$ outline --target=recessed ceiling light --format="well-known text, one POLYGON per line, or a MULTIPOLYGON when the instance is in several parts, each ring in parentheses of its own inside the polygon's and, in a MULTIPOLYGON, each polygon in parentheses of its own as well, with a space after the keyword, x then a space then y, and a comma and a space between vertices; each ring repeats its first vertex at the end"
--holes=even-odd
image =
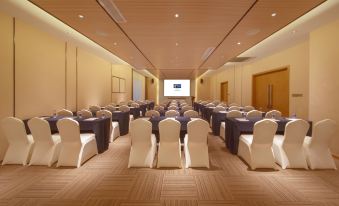
POLYGON ((180 15, 176 13, 174 16, 176 17, 174 18, 178 18, 179 16, 180 15))
POLYGON ((242 42, 237 42, 238 45, 242 44, 240 43, 242 42))
POLYGON ((180 44, 177 42, 174 44, 177 46, 180 44))
POLYGON ((85 18, 84 17, 84 16, 80 14, 77 16, 81 19, 85 18))
POLYGON ((295 34, 296 32, 296 30, 293 30, 292 33, 295 34))
POLYGON ((117 42, 114 42, 113 45, 116 46, 117 44, 117 42))
POLYGON ((278 14, 276 13, 272 13, 271 16, 274 17, 278 14))

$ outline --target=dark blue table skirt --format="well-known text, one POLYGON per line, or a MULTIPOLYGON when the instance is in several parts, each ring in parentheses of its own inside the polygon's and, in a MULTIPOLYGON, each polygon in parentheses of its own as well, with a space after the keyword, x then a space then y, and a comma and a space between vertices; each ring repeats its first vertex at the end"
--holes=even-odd
POLYGON ((112 121, 116 121, 119 122, 119 127, 120 135, 124 135, 128 134, 129 130, 130 112, 113 111, 112 114, 112 121))
POLYGON ((130 107, 130 114, 133 115, 133 118, 136 119, 140 117, 140 113, 141 109, 140 108, 130 107))
MULTIPOLYGON (((235 119, 237 118, 226 118, 225 122, 226 126, 225 135, 225 144, 232 154, 237 154, 238 150, 239 140, 241 134, 252 134, 254 125, 257 121, 261 120, 263 119, 253 118, 249 119, 249 121, 239 121, 235 119)), ((285 118, 282 118, 277 121, 278 126, 276 134, 284 134, 285 127, 287 123, 292 120, 290 120, 285 118)), ((308 122, 310 123, 310 127, 307 134, 309 136, 313 135, 312 134, 312 122, 308 122)))
MULTIPOLYGON (((182 143, 184 138, 187 131, 187 125, 190 120, 191 122, 191 118, 187 117, 176 117, 175 120, 179 121, 181 123, 180 134, 180 139, 182 143)), ((158 117, 152 117, 148 120, 152 123, 152 133, 154 133, 156 135, 157 139, 158 142, 159 140, 159 126, 158 126, 160 121, 166 119, 166 117, 162 116, 158 117)))
MULTIPOLYGON (((80 131, 82 133, 90 132, 95 134, 95 136, 97 144, 98 152, 102 153, 107 150, 109 146, 110 132, 110 125, 111 123, 109 118, 99 118, 94 120, 88 121, 87 122, 85 118, 81 118, 75 117, 71 119, 73 119, 79 123, 80 131)), ((58 133, 57 125, 56 125, 58 120, 63 119, 60 117, 49 117, 45 119, 49 123, 51 130, 52 133, 58 133)), ((27 133, 29 134, 31 133, 27 124, 28 120, 24 120, 25 125, 27 133)))

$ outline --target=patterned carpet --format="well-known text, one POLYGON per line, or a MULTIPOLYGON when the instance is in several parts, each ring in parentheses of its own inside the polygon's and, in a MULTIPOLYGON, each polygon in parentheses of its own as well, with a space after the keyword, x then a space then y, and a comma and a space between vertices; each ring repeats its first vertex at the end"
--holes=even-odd
MULTIPOLYGON (((156 206, 160 205, 171 206, 213 206, 234 205, 245 206, 252 205, 256 206, 293 205, 308 205, 339 206, 339 172, 331 170, 310 171, 289 169, 277 171, 271 170, 263 170, 251 171, 243 161, 227 151, 224 144, 220 138, 212 135, 209 138, 209 150, 211 167, 209 170, 201 168, 195 169, 173 169, 127 168, 130 144, 130 136, 122 136, 115 141, 105 153, 95 156, 78 169, 37 166, 26 166, 12 165, 0 166, 0 205, 16 205, 20 206, 31 205, 65 205, 76 206, 80 205, 113 206, 130 206, 139 205, 156 206)), ((182 162, 184 166, 184 159, 182 154, 182 162)), ((335 161, 339 166, 339 160, 335 161)))

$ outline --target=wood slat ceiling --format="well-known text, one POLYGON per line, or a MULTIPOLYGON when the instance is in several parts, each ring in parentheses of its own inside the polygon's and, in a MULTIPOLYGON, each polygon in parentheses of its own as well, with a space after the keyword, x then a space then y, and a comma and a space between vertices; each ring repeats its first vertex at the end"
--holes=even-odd
POLYGON ((153 74, 161 78, 193 78, 209 69, 217 69, 231 59, 269 36, 323 2, 323 0, 286 0, 282 1, 270 0, 172 0, 112 0, 128 22, 122 23, 115 22, 95 0, 60 0, 56 1, 36 0, 30 1, 72 27, 138 69, 147 69, 153 74), (202 58, 205 51, 209 47, 216 48, 206 60, 202 58), (78 14, 85 15, 83 19, 78 18, 78 14), (174 14, 179 14, 179 18, 175 18, 174 14), (274 18, 271 13, 278 13, 274 18), (241 42, 240 46, 236 42, 241 42))

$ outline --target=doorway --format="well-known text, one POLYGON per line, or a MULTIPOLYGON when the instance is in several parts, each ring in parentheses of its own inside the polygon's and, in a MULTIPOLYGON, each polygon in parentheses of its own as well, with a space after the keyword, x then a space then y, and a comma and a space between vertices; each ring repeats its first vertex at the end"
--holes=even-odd
POLYGON ((260 110, 265 112, 269 111, 273 109, 281 111, 283 116, 289 116, 289 68, 283 68, 267 72, 253 75, 252 103, 254 107, 260 110))
POLYGON ((220 99, 222 102, 226 102, 227 104, 228 100, 228 82, 226 81, 227 82, 222 82, 220 85, 220 99))

